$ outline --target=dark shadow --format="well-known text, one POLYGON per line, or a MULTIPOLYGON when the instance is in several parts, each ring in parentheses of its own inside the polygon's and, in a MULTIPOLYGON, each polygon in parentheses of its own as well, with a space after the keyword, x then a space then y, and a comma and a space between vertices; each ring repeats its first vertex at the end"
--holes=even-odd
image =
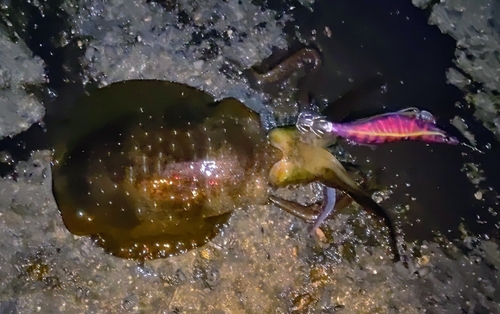
MULTIPOLYGON (((321 50, 323 65, 315 77, 307 83, 313 97, 318 100, 327 99, 330 105, 323 111, 331 120, 345 121, 409 107, 417 107, 430 111, 437 117, 439 126, 462 139, 460 134, 448 121, 457 115, 463 117, 478 140, 480 150, 491 144, 484 155, 463 147, 409 142, 382 145, 373 150, 367 147, 342 145, 355 156, 362 167, 374 170, 381 186, 392 187, 393 195, 382 205, 389 208, 402 204, 410 204, 410 209, 399 216, 408 239, 431 239, 434 232, 438 231, 451 238, 461 236, 458 227, 462 221, 472 233, 499 237, 495 225, 499 220, 488 212, 488 207, 497 208, 498 202, 494 192, 483 192, 483 200, 477 200, 474 195, 478 189, 470 183, 462 169, 465 163, 474 162, 484 170, 487 180, 481 183, 481 187, 492 187, 494 191, 500 191, 500 180, 495 180, 500 174, 500 146, 491 133, 473 118, 473 110, 457 107, 456 102, 464 103, 463 94, 458 88, 446 83, 445 71, 453 65, 455 41, 450 37, 441 33, 438 28, 427 24, 427 13, 413 6, 410 1, 389 0, 385 1, 357 0, 345 0, 331 1, 324 0, 315 2, 313 13, 294 2, 296 9, 291 11, 296 21, 287 27, 291 35, 298 25, 303 37, 321 50)), ((294 37, 290 37, 293 44, 298 40, 294 37)), ((278 5, 273 1, 270 7, 278 5)))

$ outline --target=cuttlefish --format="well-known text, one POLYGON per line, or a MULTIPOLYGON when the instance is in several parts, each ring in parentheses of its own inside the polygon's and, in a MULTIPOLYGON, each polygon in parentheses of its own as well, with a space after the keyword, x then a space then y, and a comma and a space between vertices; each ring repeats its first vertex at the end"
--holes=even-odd
MULTIPOLYGON (((312 209, 268 194, 271 189, 319 181, 324 187, 326 196, 320 210, 335 206, 336 190, 340 190, 369 211, 385 221, 393 240, 396 232, 389 216, 353 179, 339 161, 327 149, 327 144, 320 138, 300 131, 294 125, 274 128, 269 133, 262 129, 260 115, 232 97, 215 102, 211 95, 183 84, 154 80, 131 80, 111 84, 82 98, 65 120, 60 122, 50 130, 54 142, 53 191, 64 222, 70 232, 77 235, 90 236, 109 253, 125 258, 145 260, 172 256, 205 244, 215 236, 234 210, 252 205, 272 203, 293 213, 312 209)), ((397 257, 398 252, 395 248, 393 254, 397 257)))

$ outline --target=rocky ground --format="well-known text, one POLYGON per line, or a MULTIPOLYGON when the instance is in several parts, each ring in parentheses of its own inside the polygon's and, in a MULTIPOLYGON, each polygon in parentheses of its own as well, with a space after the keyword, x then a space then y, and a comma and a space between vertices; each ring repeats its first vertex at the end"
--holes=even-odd
MULTIPOLYGON (((109 256, 85 237, 72 236, 64 227, 51 192, 50 151, 40 150, 15 166, 15 174, 0 179, 0 313, 318 313, 500 313, 499 288, 500 252, 496 240, 480 240, 464 231, 463 242, 427 242, 408 249, 414 253, 407 269, 402 263, 393 263, 385 250, 366 239, 382 237, 368 216, 358 211, 355 219, 347 213, 328 223, 326 244, 307 236, 307 224, 271 206, 256 206, 235 212, 224 231, 204 247, 173 258, 138 263, 109 256)), ((68 58, 76 58, 78 66, 66 61, 57 79, 71 87, 65 91, 47 80, 45 70, 56 60, 35 58, 21 39, 15 43, 11 39, 24 36, 21 31, 13 32, 2 31, 0 35, 0 94, 0 137, 8 137, 27 129, 31 124, 41 120, 45 112, 40 100, 71 99, 74 85, 87 83, 101 86, 124 79, 153 78, 182 82, 207 91, 219 98, 234 96, 258 111, 270 107, 263 104, 264 95, 250 89, 233 64, 248 67, 270 56, 272 47, 287 48, 283 26, 291 17, 247 1, 202 1, 81 0, 63 2, 57 17, 71 17, 62 24, 63 33, 54 39, 56 47, 74 46, 74 50, 68 49, 68 58), (30 92, 32 84, 49 91, 39 98, 30 92), (81 76, 64 75, 78 68, 81 76)), ((495 1, 445 1, 431 6, 428 1, 414 1, 415 4, 432 10, 430 21, 457 39, 457 64, 461 71, 450 70, 448 79, 468 92, 479 118, 498 136, 498 74, 500 63, 496 55, 500 42, 495 21, 499 19, 495 1)), ((2 153, 3 163, 11 163, 11 156, 6 150, 2 153)), ((302 190, 307 199, 314 191, 302 190)), ((40 12, 48 8, 38 4, 40 12)), ((9 2, 2 1, 4 11, 9 2)))

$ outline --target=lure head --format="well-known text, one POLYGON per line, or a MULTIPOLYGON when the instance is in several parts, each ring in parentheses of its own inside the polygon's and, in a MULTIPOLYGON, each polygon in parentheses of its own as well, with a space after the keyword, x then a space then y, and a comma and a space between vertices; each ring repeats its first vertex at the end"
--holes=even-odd
POLYGON ((314 133, 317 137, 323 137, 324 135, 332 132, 332 123, 326 119, 326 117, 313 112, 305 111, 300 113, 297 119, 296 126, 302 133, 310 132, 314 133))

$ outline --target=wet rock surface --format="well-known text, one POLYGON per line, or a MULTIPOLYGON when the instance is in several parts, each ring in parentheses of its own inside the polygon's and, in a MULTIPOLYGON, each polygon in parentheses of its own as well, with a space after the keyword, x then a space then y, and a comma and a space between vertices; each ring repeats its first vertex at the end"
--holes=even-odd
POLYGON ((11 136, 26 130, 34 123, 41 121, 45 112, 44 108, 40 102, 27 89, 31 83, 33 85, 45 82, 44 69, 44 62, 38 57, 34 58, 32 53, 23 42, 14 43, 8 37, 6 33, 2 31, 0 35, 0 110, 2 113, 0 116, 0 138, 11 136))
POLYGON ((441 31, 453 37, 457 42, 456 57, 455 62, 456 68, 450 68, 447 74, 449 82, 466 91, 468 102, 474 105, 476 117, 483 121, 484 125, 492 131, 499 139, 500 133, 499 105, 498 94, 500 87, 499 75, 500 67, 498 48, 500 44, 499 27, 500 8, 498 2, 485 0, 475 2, 464 0, 448 0, 433 5, 431 1, 412 1, 415 5, 429 9, 431 13, 429 22, 439 27, 441 31))
MULTIPOLYGON (((425 242, 407 245, 412 257, 407 266, 392 262, 385 248, 388 241, 372 218, 355 207, 341 213, 323 229, 327 238, 324 243, 308 236, 306 223, 271 206, 255 206, 236 211, 221 234, 204 247, 173 258, 155 260, 140 264, 108 255, 88 238, 70 235, 63 224, 51 191, 50 150, 32 152, 29 159, 18 163, 13 174, 0 179, 0 294, 0 313, 335 313, 500 313, 499 288, 500 255, 497 239, 481 240, 464 230, 460 241, 425 242)), ((116 81, 135 78, 154 78, 178 81, 203 89, 218 97, 234 96, 256 110, 270 106, 262 103, 263 95, 250 89, 230 59, 240 65, 250 66, 269 56, 273 45, 284 49, 287 45, 282 27, 289 16, 275 19, 277 12, 245 1, 205 1, 197 4, 191 1, 95 1, 65 1, 62 8, 70 17, 70 26, 77 39, 66 41, 74 44, 78 52, 67 57, 77 57, 82 66, 81 76, 74 74, 68 84, 78 81, 100 86, 116 81)), ((18 54, 27 61, 23 65, 34 65, 28 70, 16 62, 8 63, 12 71, 32 82, 41 83, 41 61, 18 54)), ((317 190, 284 191, 305 203, 316 198, 317 190)), ((481 181, 481 171, 472 164, 465 170, 478 185, 481 181)), ((58 90, 58 99, 71 100, 72 88, 58 90)), ((39 120, 38 116, 22 120, 29 124, 39 120)), ((7 124, 10 129, 4 136, 20 132, 7 124)), ((5 39, 7 48, 12 44, 5 39)))
POLYGON ((86 43, 84 57, 82 61, 85 68, 85 76, 90 80, 98 79, 101 85, 128 79, 165 79, 187 84, 208 91, 217 98, 234 97, 243 101, 253 109, 260 110, 261 101, 254 95, 247 95, 247 86, 238 75, 239 71, 249 67, 271 54, 271 48, 287 48, 287 43, 281 30, 287 18, 274 19, 275 12, 261 8, 246 1, 236 1, 200 3, 188 1, 175 1, 175 5, 166 9, 154 2, 145 5, 143 1, 134 1, 130 3, 118 0, 110 3, 102 1, 83 1, 66 5, 66 13, 79 16, 73 22, 73 28, 80 36, 93 38, 86 43), (219 72, 226 70, 226 75, 212 75, 219 72), (236 60, 237 66, 232 65, 236 60))

